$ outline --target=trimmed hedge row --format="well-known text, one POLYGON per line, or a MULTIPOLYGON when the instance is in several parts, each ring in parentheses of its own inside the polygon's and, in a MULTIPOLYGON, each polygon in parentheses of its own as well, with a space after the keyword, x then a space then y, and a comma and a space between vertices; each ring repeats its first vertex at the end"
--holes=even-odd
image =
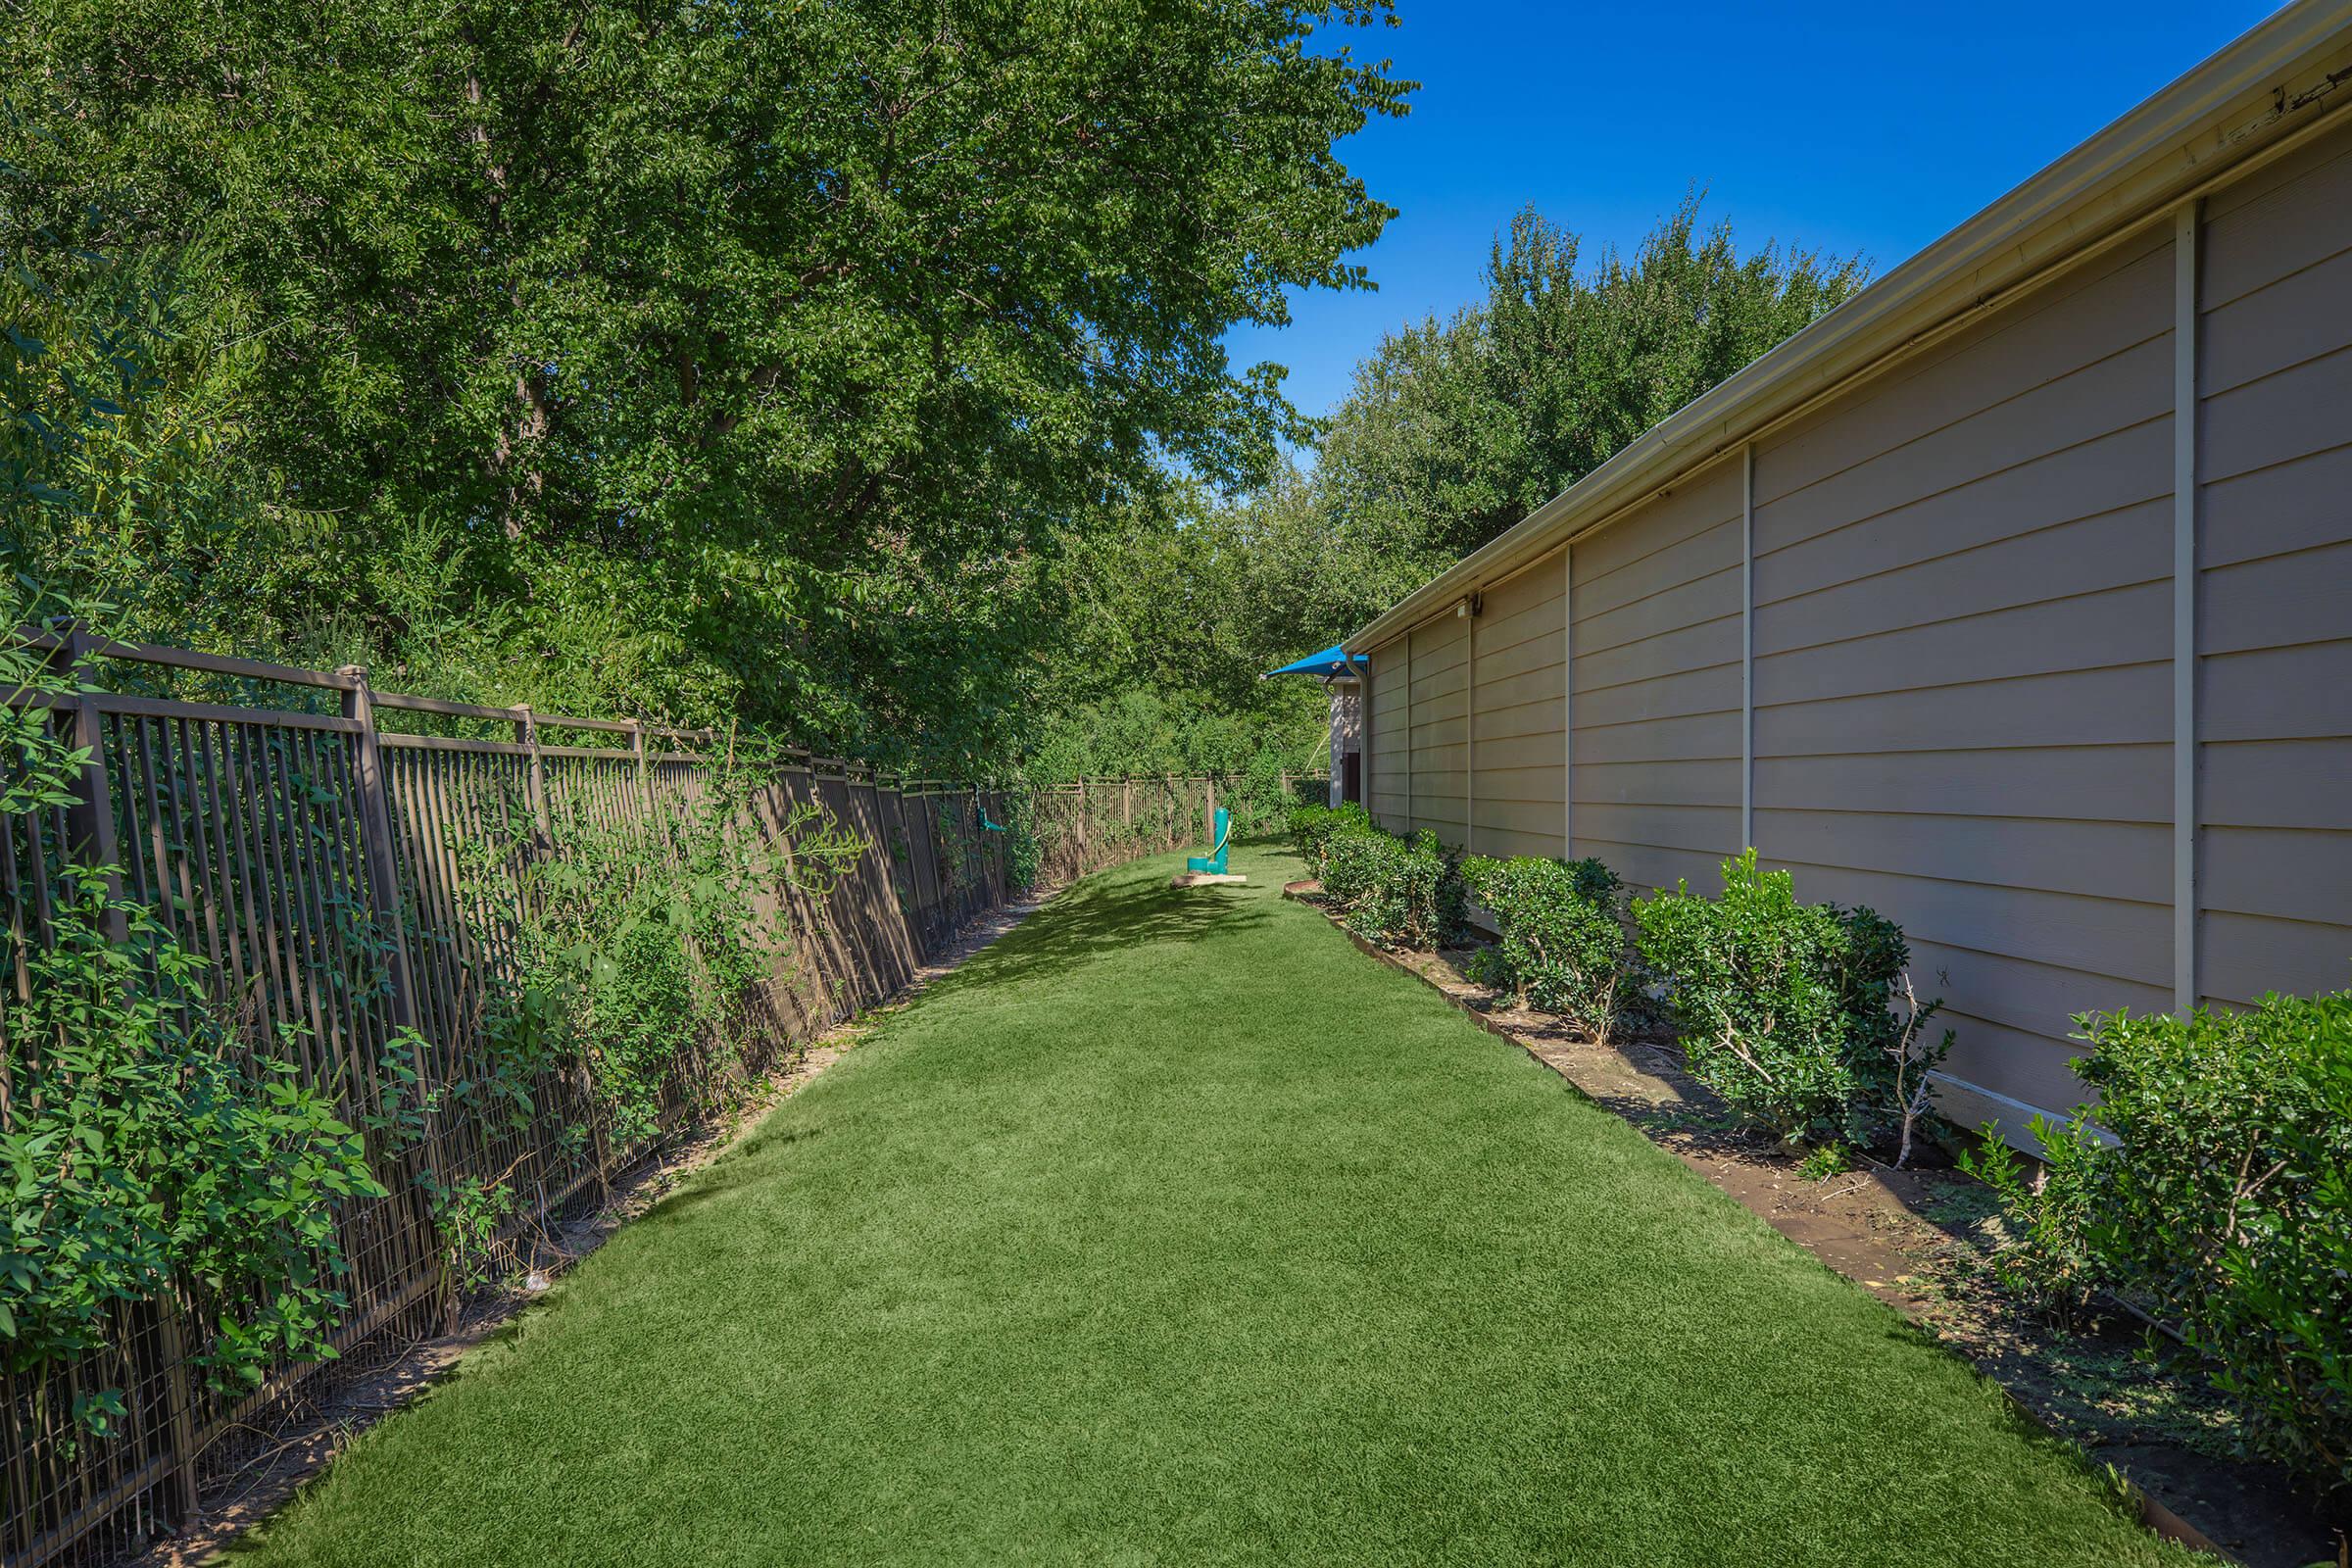
MULTIPOLYGON (((2314 999, 2267 997, 2252 1010, 2171 1016, 2082 1015, 2075 1023, 2090 1050, 2076 1069, 2099 1097, 2062 1122, 2035 1121, 2046 1162, 2036 1176, 1990 1133, 1964 1165, 1996 1189, 2007 1212, 2001 1273, 2030 1301, 2064 1314, 2105 1291, 2170 1325, 2245 1416, 2250 1447, 2287 1462, 2325 1489, 2352 1488, 2352 991, 2314 999)), ((1455 936, 1466 893, 1494 917, 1500 940, 1472 957, 1471 976, 1605 1040, 1618 1028, 1665 1021, 1678 1033, 1692 1073, 1748 1124, 1794 1146, 1830 1151, 1891 1141, 1899 1167, 1933 1100, 1928 1074, 1951 1048, 1953 1032, 1931 1028, 1941 1003, 1916 998, 1903 931, 1871 909, 1798 903, 1788 872, 1760 870, 1753 850, 1725 864, 1721 897, 1695 896, 1685 884, 1635 900, 1600 860, 1456 859, 1428 833, 1400 841, 1354 806, 1294 812, 1293 837, 1351 929, 1375 940, 1427 948, 1455 936)))
POLYGON ((1908 1157, 1914 1125, 1931 1102, 1927 1074, 1948 1051, 1953 1036, 1927 1031, 1941 1003, 1918 1003, 1908 979, 1909 950, 1898 926, 1868 909, 1797 903, 1788 873, 1760 871, 1753 851, 1724 865, 1725 894, 1716 900, 1693 895, 1686 884, 1629 904, 1621 878, 1598 859, 1475 858, 1464 864, 1425 830, 1408 841, 1387 833, 1353 805, 1338 808, 1304 808, 1292 814, 1293 837, 1349 929, 1371 939, 1424 950, 1454 939, 1471 893, 1495 920, 1500 941, 1471 957, 1471 977, 1568 1018, 1602 1043, 1622 1024, 1671 1023, 1683 1041, 1693 1076, 1722 1098, 1742 1120, 1792 1146, 1846 1149, 1891 1137, 1900 1162, 1908 1157))
POLYGON ((1295 826, 1294 835, 1318 846, 1309 862, 1316 866, 1327 898, 1340 909, 1347 927, 1368 940, 1422 950, 1433 949, 1455 940, 1462 929, 1465 899, 1458 853, 1445 849, 1428 829, 1405 840, 1373 826, 1357 806, 1335 809, 1308 807, 1294 814, 1294 824, 1304 814, 1323 810, 1336 821, 1308 824, 1303 834, 1295 826))

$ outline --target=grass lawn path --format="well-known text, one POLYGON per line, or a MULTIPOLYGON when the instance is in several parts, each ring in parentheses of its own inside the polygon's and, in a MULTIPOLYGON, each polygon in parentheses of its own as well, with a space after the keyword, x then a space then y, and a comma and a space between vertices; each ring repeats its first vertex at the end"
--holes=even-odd
POLYGON ((684 1189, 617 1236, 422 1403, 367 1436, 235 1560, 272 1564, 615 1565, 849 1563, 1515 1563, 1797 1566, 2188 1564, 2125 1519, 2099 1483, 2053 1444, 2027 1433, 1974 1373, 1547 1072, 1276 894, 1290 857, 1237 851, 1248 889, 1167 890, 1168 858, 1088 879, 904 1010, 684 1189))

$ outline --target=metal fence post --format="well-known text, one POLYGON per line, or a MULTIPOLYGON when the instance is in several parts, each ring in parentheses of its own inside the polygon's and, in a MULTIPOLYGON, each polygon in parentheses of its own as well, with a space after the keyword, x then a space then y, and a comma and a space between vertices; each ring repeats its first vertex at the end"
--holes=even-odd
POLYGON ((358 793, 367 882, 374 916, 392 934, 387 956, 389 1016, 396 1030, 414 1029, 415 1013, 404 916, 399 896, 388 784, 375 723, 373 703, 366 666, 350 665, 338 671, 352 682, 342 693, 342 715, 356 721, 354 780, 358 793))
MULTIPOLYGON (((127 943, 128 933, 102 713, 82 676, 83 667, 104 644, 82 622, 66 624, 46 661, 53 671, 72 679, 75 690, 68 711, 69 741, 83 755, 74 801, 67 810, 65 855, 76 866, 98 873, 106 903, 101 928, 110 944, 127 943)), ((199 1451, 179 1299, 174 1291, 154 1303, 168 1405, 167 1476, 180 1518, 193 1518, 198 1502, 196 1463, 199 1451)))
MULTIPOLYGON (((355 721, 353 780, 356 791, 369 913, 386 935, 386 1014, 394 1033, 408 1035, 417 1091, 429 1103, 432 1075, 424 1039, 416 1027, 414 985, 400 887, 390 802, 390 785, 376 725, 374 706, 366 666, 354 664, 337 670, 349 682, 341 694, 342 716, 355 721)), ((447 1189, 438 1129, 428 1108, 419 1144, 429 1181, 436 1193, 447 1189)), ((436 1295, 445 1310, 454 1311, 457 1300, 445 1254, 436 1247, 436 1295)), ((433 1229, 429 1197, 424 1217, 428 1235, 433 1229)))
POLYGON ((528 704, 517 707, 519 717, 514 721, 515 741, 528 749, 527 797, 542 851, 553 848, 552 819, 547 801, 544 763, 535 716, 528 704))
POLYGON ((76 690, 68 710, 68 736, 74 749, 85 753, 74 803, 68 809, 66 855, 74 864, 100 872, 108 906, 102 927, 111 943, 127 940, 126 916, 121 908, 122 887, 102 714, 82 683, 79 672, 100 644, 81 622, 74 622, 65 628, 46 660, 53 671, 74 680, 76 690))

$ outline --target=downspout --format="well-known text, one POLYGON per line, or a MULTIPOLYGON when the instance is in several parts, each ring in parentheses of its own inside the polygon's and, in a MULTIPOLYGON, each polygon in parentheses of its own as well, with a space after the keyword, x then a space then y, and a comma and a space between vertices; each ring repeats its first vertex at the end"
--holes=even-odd
POLYGON ((1476 629, 1478 610, 1474 600, 1465 602, 1468 607, 1466 635, 1465 689, 1465 758, 1464 762, 1465 855, 1475 854, 1475 728, 1476 707, 1476 629))

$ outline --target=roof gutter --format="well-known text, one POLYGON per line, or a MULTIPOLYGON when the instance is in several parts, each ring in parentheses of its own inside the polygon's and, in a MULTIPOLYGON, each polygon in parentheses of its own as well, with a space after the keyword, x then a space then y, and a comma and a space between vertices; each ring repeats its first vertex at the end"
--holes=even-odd
POLYGON ((2352 94, 2352 2, 2297 0, 1880 280, 1661 421, 1550 501, 1342 641, 1348 654, 1368 652, 1669 488, 1691 469, 1798 416, 1861 377, 1928 346, 2063 267, 2127 238, 2187 197, 2281 153, 2336 120, 2352 94))

